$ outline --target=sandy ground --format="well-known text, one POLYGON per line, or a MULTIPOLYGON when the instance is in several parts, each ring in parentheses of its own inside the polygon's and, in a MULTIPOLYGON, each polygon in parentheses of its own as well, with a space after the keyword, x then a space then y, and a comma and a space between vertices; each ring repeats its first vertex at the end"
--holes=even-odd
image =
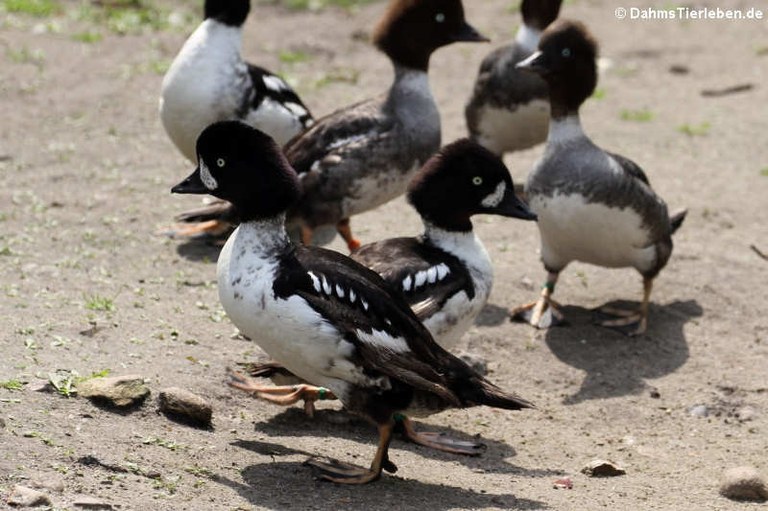
MULTIPOLYGON (((638 161, 672 209, 688 206, 689 218, 675 239, 675 253, 655 285, 649 334, 634 339, 591 325, 591 308, 617 300, 639 300, 640 278, 631 270, 612 271, 574 264, 563 273, 557 295, 572 324, 543 333, 507 320, 506 308, 532 299, 542 278, 536 226, 491 217, 475 223, 494 260, 498 274, 490 302, 461 347, 489 360, 492 380, 536 402, 539 410, 517 413, 480 409, 442 413, 422 423, 464 438, 478 435, 489 447, 481 458, 461 458, 394 441, 390 456, 401 470, 365 487, 347 488, 315 481, 302 462, 313 453, 366 465, 374 453, 375 431, 364 422, 340 420, 334 403, 322 403, 320 417, 308 421, 298 407, 283 409, 254 401, 224 386, 225 367, 256 357, 258 346, 239 337, 220 308, 214 283, 216 251, 159 236, 176 212, 199 203, 192 197, 172 197, 168 189, 192 169, 166 138, 156 113, 162 71, 194 25, 124 36, 70 17, 77 5, 65 2, 66 12, 46 20, 6 13, 0 19, 0 178, 0 343, 0 380, 23 382, 22 391, 0 390, 0 508, 14 485, 59 480, 61 491, 47 490, 56 509, 70 509, 77 495, 90 495, 123 510, 366 509, 688 509, 693 510, 762 509, 765 505, 731 502, 716 494, 723 469, 746 464, 768 472, 768 264, 749 245, 768 252, 768 24, 761 22, 616 20, 613 2, 577 0, 565 4, 563 15, 587 21, 602 43, 602 54, 611 64, 601 77, 598 96, 583 108, 583 124, 597 143, 638 161), (33 384, 57 369, 146 376, 154 395, 140 407, 119 413, 86 400, 33 391, 33 384), (186 387, 213 402, 213 429, 194 429, 157 414, 156 392, 170 385, 186 387), (593 458, 608 458, 626 467, 626 476, 596 479, 578 473, 593 458), (706 98, 701 91, 751 83, 751 91, 706 98), (104 37, 91 44, 72 39, 88 29, 104 37), (573 490, 553 489, 554 479, 572 476, 573 490), (124 472, 82 462, 93 457, 124 472), (707 408, 705 418, 690 414, 697 404, 707 408)), ((358 10, 291 11, 272 5, 256 5, 247 25, 244 53, 251 60, 288 75, 317 116, 385 89, 390 81, 389 63, 362 40, 385 5, 377 1, 358 10), (286 63, 285 50, 307 57, 300 62, 286 63)), ((462 110, 480 60, 493 46, 464 44, 442 49, 432 58, 432 83, 443 117, 445 142, 464 135, 462 110)), ((401 199, 353 221, 363 242, 418 232, 419 221, 401 199)), ((468 19, 499 44, 510 39, 520 20, 505 0, 466 1, 468 19)), ((514 177, 523 180, 541 147, 506 158, 514 177)), ((712 7, 759 7, 760 2, 720 0, 712 7)), ((197 9, 180 2, 161 4, 196 17, 197 9)))

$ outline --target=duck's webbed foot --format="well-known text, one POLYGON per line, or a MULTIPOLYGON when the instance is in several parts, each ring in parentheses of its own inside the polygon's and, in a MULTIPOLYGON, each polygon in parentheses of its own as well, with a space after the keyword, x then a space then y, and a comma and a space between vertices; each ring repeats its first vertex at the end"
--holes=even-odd
POLYGON ((307 384, 303 384, 283 386, 263 385, 259 384, 241 373, 230 371, 228 385, 251 394, 255 397, 282 406, 289 406, 301 400, 304 400, 304 407, 307 414, 312 418, 314 411, 314 402, 318 400, 329 399, 336 399, 336 396, 328 389, 307 384))
POLYGON ((471 456, 480 456, 486 449, 486 445, 481 443, 461 440, 453 438, 442 433, 434 432, 417 432, 414 427, 412 421, 408 418, 399 414, 395 419, 404 439, 411 442, 440 451, 471 456))

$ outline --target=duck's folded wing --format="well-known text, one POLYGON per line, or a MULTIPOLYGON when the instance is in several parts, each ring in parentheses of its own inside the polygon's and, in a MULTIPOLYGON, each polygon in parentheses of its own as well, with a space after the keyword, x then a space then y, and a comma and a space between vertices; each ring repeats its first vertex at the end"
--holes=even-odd
POLYGON ((288 160, 300 176, 307 173, 337 166, 342 162, 348 153, 365 144, 388 135, 394 125, 381 114, 381 99, 370 99, 340 110, 318 120, 310 129, 291 140, 284 148, 288 160))
POLYGON ((625 173, 628 176, 638 180, 644 183, 650 187, 650 181, 640 166, 630 159, 615 153, 607 152, 608 155, 616 161, 625 173))
POLYGON ((475 291, 471 276, 459 259, 444 251, 424 243, 418 238, 395 238, 363 246, 351 255, 353 259, 376 272, 396 291, 402 294, 418 318, 423 321, 439 311, 451 297, 462 291, 466 293, 468 299, 474 298, 475 291))
POLYGON ((403 299, 391 290, 377 274, 336 252, 314 247, 299 247, 285 256, 281 265, 283 269, 276 279, 274 289, 277 297, 298 294, 318 313, 329 320, 354 347, 354 352, 348 356, 356 364, 362 366, 364 371, 373 371, 399 380, 416 388, 437 394, 451 404, 459 405, 460 400, 449 388, 446 373, 465 370, 462 363, 440 348, 403 299))
POLYGON ((243 107, 255 109, 267 98, 276 101, 292 112, 293 114, 306 129, 315 122, 310 111, 290 85, 282 78, 261 67, 247 64, 248 72, 252 82, 253 92, 249 102, 243 107))

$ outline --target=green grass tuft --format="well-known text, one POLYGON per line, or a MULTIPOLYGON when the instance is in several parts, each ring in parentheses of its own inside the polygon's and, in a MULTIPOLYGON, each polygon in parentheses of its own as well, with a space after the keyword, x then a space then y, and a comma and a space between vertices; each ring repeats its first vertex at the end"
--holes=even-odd
POLYGON ((0 4, 3 10, 9 13, 20 13, 38 17, 47 17, 57 13, 61 10, 59 3, 53 0, 0 0, 0 4))
POLYGON ((681 133, 690 136, 704 136, 708 135, 710 130, 711 126, 709 122, 705 122, 693 125, 688 123, 678 126, 677 130, 681 133))
POLYGON ((117 309, 112 298, 104 297, 98 295, 94 295, 86 297, 85 305, 86 309, 94 311, 113 312, 117 309))
POLYGON ((649 122, 655 118, 655 114, 646 108, 638 110, 622 110, 620 116, 621 120, 636 122, 649 122))
POLYGON ((11 391, 21 391, 25 383, 17 379, 8 379, 10 380, 0 381, 0 388, 2 388, 11 391))
POLYGON ((305 52, 301 51, 281 51, 278 55, 279 60, 284 63, 289 64, 295 64, 309 61, 311 58, 311 56, 305 52))
POLYGON ((88 44, 94 44, 99 42, 104 38, 101 34, 97 32, 87 31, 82 31, 84 32, 79 32, 72 35, 71 38, 76 41, 81 42, 88 44))
POLYGON ((764 177, 768 177, 768 167, 766 167, 762 169, 761 168, 760 175, 764 177))

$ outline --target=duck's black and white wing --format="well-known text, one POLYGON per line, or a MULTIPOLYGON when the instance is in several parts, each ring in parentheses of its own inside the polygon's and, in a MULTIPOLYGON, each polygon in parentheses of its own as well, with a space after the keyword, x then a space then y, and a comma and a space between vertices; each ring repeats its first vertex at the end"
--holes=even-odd
POLYGON ((354 352, 347 357, 364 371, 388 376, 420 390, 431 392, 454 406, 461 406, 460 400, 450 388, 450 377, 471 372, 467 366, 441 348, 403 300, 374 272, 336 252, 315 247, 299 246, 284 256, 280 266, 282 271, 275 277, 274 290, 276 297, 281 298, 297 295, 338 331, 346 341, 354 345, 354 352))
POLYGON ((402 294, 419 319, 424 321, 440 310, 451 297, 463 291, 469 300, 474 298, 475 290, 471 275, 458 258, 444 251, 425 243, 419 238, 396 238, 365 245, 353 253, 352 258, 381 275, 386 282, 398 292, 402 294))
POLYGON ((242 106, 240 118, 246 118, 250 112, 269 107, 284 109, 283 115, 291 115, 298 123, 302 131, 310 127, 315 122, 310 111, 290 85, 282 78, 263 68, 247 63, 247 68, 252 84, 253 90, 242 106))

